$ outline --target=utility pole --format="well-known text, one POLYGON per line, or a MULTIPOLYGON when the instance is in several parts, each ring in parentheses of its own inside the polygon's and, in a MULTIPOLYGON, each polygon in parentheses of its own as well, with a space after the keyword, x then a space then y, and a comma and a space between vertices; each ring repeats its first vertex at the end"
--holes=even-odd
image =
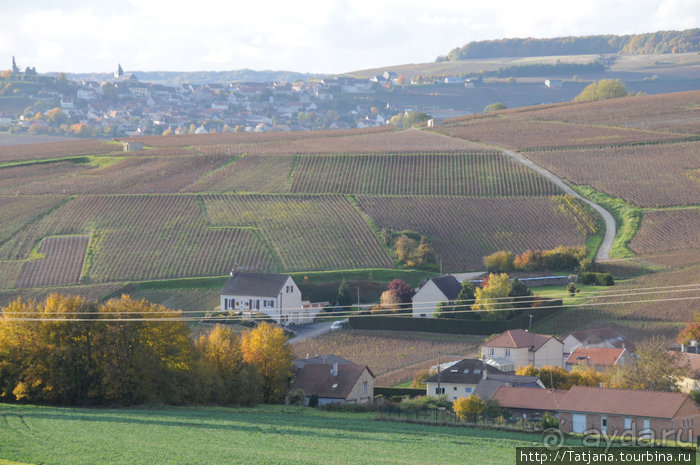
POLYGON ((531 326, 533 315, 534 314, 529 314, 529 325, 528 332, 531 332, 531 326))
POLYGON ((437 391, 436 395, 441 395, 441 391, 440 374, 440 367, 441 369, 440 362, 440 352, 438 349, 438 358, 437 377, 437 391))
POLYGON ((357 287, 357 306, 358 312, 360 309, 360 289, 358 285, 357 287))

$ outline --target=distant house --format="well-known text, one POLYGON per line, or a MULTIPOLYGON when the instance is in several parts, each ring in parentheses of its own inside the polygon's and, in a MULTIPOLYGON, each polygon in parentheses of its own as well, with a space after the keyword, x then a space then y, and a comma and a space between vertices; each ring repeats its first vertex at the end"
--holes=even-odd
POLYGON ((143 148, 143 143, 134 141, 125 141, 127 142, 122 142, 123 147, 123 151, 131 151, 142 150, 143 148))
POLYGON ((511 415, 527 419, 540 420, 545 413, 553 415, 558 415, 559 406, 564 397, 569 391, 556 389, 544 389, 514 386, 500 386, 491 398, 498 403, 500 407, 509 411, 511 415))
POLYGON ((332 403, 368 405, 372 403, 374 395, 374 376, 368 367, 363 365, 336 363, 305 363, 301 369, 297 372, 290 386, 290 390, 301 389, 305 393, 307 406, 312 394, 318 396, 319 406, 332 403))
POLYGON ((665 438, 691 442, 695 442, 700 420, 700 408, 688 394, 679 393, 597 388, 578 386, 573 386, 559 404, 560 429, 565 432, 582 433, 592 431, 613 436, 649 437, 659 439, 665 438))
POLYGON ((571 354, 576 348, 581 347, 620 348, 625 348, 630 352, 635 352, 635 344, 631 341, 627 339, 617 331, 611 328, 607 327, 605 328, 585 330, 570 333, 563 340, 565 354, 571 354))
POLYGON ((596 371, 603 372, 608 371, 615 366, 623 366, 633 361, 633 355, 624 348, 577 347, 569 356, 566 361, 566 368, 569 372, 578 365, 582 365, 593 368, 596 371))
POLYGON ((538 368, 545 366, 554 366, 563 367, 564 363, 563 354, 563 343, 554 336, 531 333, 522 329, 505 331, 481 345, 481 357, 484 362, 506 372, 514 372, 518 367, 532 365, 538 368))
POLYGON ((498 369, 488 365, 477 359, 464 359, 425 379, 426 395, 434 397, 445 394, 451 402, 470 395, 476 395, 486 401, 490 399, 500 386, 526 386, 540 388, 544 387, 537 377, 512 375, 507 374, 498 369))
POLYGON ((433 318, 438 303, 443 301, 452 302, 456 300, 461 289, 461 284, 453 275, 446 275, 438 277, 426 279, 420 283, 416 292, 412 300, 412 316, 416 317, 433 318))
POLYGON ((257 313, 263 313, 279 324, 299 324, 312 323, 316 310, 302 308, 301 292, 290 275, 257 273, 235 272, 229 278, 222 289, 220 297, 220 308, 222 312, 229 312, 251 316, 257 313))
POLYGON ((457 76, 449 76, 444 78, 444 83, 447 84, 463 84, 465 79, 457 76))
POLYGON ((563 87, 563 82, 562 80, 552 79, 548 79, 546 80, 545 81, 545 86, 549 88, 559 88, 563 87))
POLYGON ((313 357, 309 357, 302 359, 298 359, 294 361, 295 369, 299 370, 307 364, 332 364, 336 363, 342 365, 354 365, 354 362, 348 360, 342 357, 338 356, 334 354, 328 354, 326 355, 317 355, 313 357))

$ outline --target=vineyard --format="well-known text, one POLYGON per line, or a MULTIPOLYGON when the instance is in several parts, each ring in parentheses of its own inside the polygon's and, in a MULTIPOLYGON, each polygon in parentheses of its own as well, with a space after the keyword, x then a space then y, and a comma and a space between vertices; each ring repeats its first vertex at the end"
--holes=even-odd
POLYGON ((471 141, 492 145, 496 145, 512 149, 525 150, 548 148, 575 147, 582 147, 610 145, 633 144, 686 139, 688 135, 665 132, 656 132, 634 129, 569 123, 558 121, 537 121, 503 116, 469 120, 463 123, 448 125, 436 129, 441 133, 471 141))
POLYGON ((82 234, 87 231, 93 232, 90 246, 88 250, 87 278, 96 282, 227 274, 235 264, 251 270, 269 270, 272 265, 271 258, 253 231, 246 229, 227 228, 213 229, 207 227, 196 198, 189 196, 88 196, 76 198, 24 229, 0 247, 0 260, 25 260, 34 246, 46 236, 82 234))
POLYGON ((477 151, 484 150, 483 146, 467 141, 434 133, 410 129, 411 130, 397 131, 350 132, 323 136, 298 138, 291 136, 286 139, 267 139, 263 136, 257 140, 252 140, 236 144, 205 146, 197 147, 203 154, 234 154, 241 153, 264 154, 316 154, 339 153, 375 153, 380 152, 397 153, 430 152, 477 151))
POLYGON ((49 210, 56 207, 61 203, 68 200, 68 197, 46 196, 40 196, 4 197, 0 196, 0 211, 2 211, 2 221, 0 221, 0 244, 11 237, 20 230, 27 224, 45 213, 49 210))
POLYGON ((192 156, 160 157, 87 157, 74 161, 64 161, 34 165, 7 167, 0 169, 0 194, 23 195, 56 194, 119 193, 169 193, 178 192, 198 180, 200 176, 225 164, 228 160, 226 157, 192 156))
POLYGON ((510 250, 517 254, 529 249, 549 249, 559 245, 574 246, 585 242, 586 234, 577 225, 577 219, 568 211, 562 211, 559 202, 553 198, 474 199, 420 197, 404 198, 359 196, 358 201, 377 226, 391 228, 395 230, 415 230, 432 238, 432 243, 446 270, 474 270, 483 268, 483 257, 499 250, 510 250))
POLYGON ((73 283, 78 282, 82 271, 85 254, 89 241, 89 236, 69 236, 65 237, 48 237, 42 240, 38 251, 45 258, 31 260, 25 263, 17 283, 17 287, 39 287, 73 283))
POLYGON ((536 196, 554 195, 560 191, 555 185, 533 171, 496 152, 480 153, 373 154, 359 155, 308 155, 300 156, 291 187, 292 192, 321 193, 351 193, 385 195, 419 195, 485 197, 536 196))
POLYGON ((324 196, 226 195, 213 195, 203 197, 208 219, 215 227, 256 227, 279 259, 283 270, 309 270, 393 267, 393 262, 375 234, 361 215, 344 196, 324 196))
POLYGON ((630 244, 632 250, 641 254, 647 254, 682 249, 700 249, 700 208, 692 209, 645 211, 639 231, 630 244))
POLYGON ((183 190, 195 192, 234 192, 238 191, 249 192, 263 192, 274 193, 289 192, 290 179, 295 159, 295 156, 275 155, 245 155, 239 159, 201 177, 199 181, 183 190))
POLYGON ((111 152, 118 152, 123 150, 121 144, 110 143, 92 139, 78 140, 62 141, 20 145, 0 146, 0 164, 9 162, 46 159, 93 154, 103 154, 111 152))
POLYGON ((695 142, 675 143, 634 147, 609 147, 601 149, 581 149, 527 152, 527 157, 561 177, 567 179, 576 184, 590 185, 612 196, 621 198, 642 207, 650 207, 700 204, 700 181, 694 175, 693 169, 700 168, 700 140, 695 142))

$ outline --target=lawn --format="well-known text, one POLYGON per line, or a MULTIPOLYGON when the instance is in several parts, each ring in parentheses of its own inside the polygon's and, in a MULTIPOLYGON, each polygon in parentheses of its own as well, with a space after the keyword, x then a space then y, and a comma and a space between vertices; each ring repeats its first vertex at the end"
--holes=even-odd
POLYGON ((515 461, 515 447, 541 444, 537 434, 514 433, 454 427, 444 427, 377 421, 372 413, 355 414, 316 411, 308 408, 277 406, 260 406, 252 409, 217 408, 90 409, 3 405, 0 409, 0 464, 17 462, 35 464, 129 464, 200 464, 205 465, 228 464, 436 464, 511 464, 515 461))

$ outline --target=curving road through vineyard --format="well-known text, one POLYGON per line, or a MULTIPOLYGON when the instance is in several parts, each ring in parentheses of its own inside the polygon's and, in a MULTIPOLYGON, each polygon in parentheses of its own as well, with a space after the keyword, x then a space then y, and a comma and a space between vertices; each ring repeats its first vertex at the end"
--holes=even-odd
POLYGON ((561 188, 565 193, 581 200, 589 205, 602 215, 605 223, 605 232, 603 240, 596 255, 596 260, 603 260, 608 259, 616 234, 616 224, 614 218, 609 212, 599 205, 581 196, 570 187, 560 178, 517 152, 500 148, 501 152, 518 162, 541 174, 561 188))

